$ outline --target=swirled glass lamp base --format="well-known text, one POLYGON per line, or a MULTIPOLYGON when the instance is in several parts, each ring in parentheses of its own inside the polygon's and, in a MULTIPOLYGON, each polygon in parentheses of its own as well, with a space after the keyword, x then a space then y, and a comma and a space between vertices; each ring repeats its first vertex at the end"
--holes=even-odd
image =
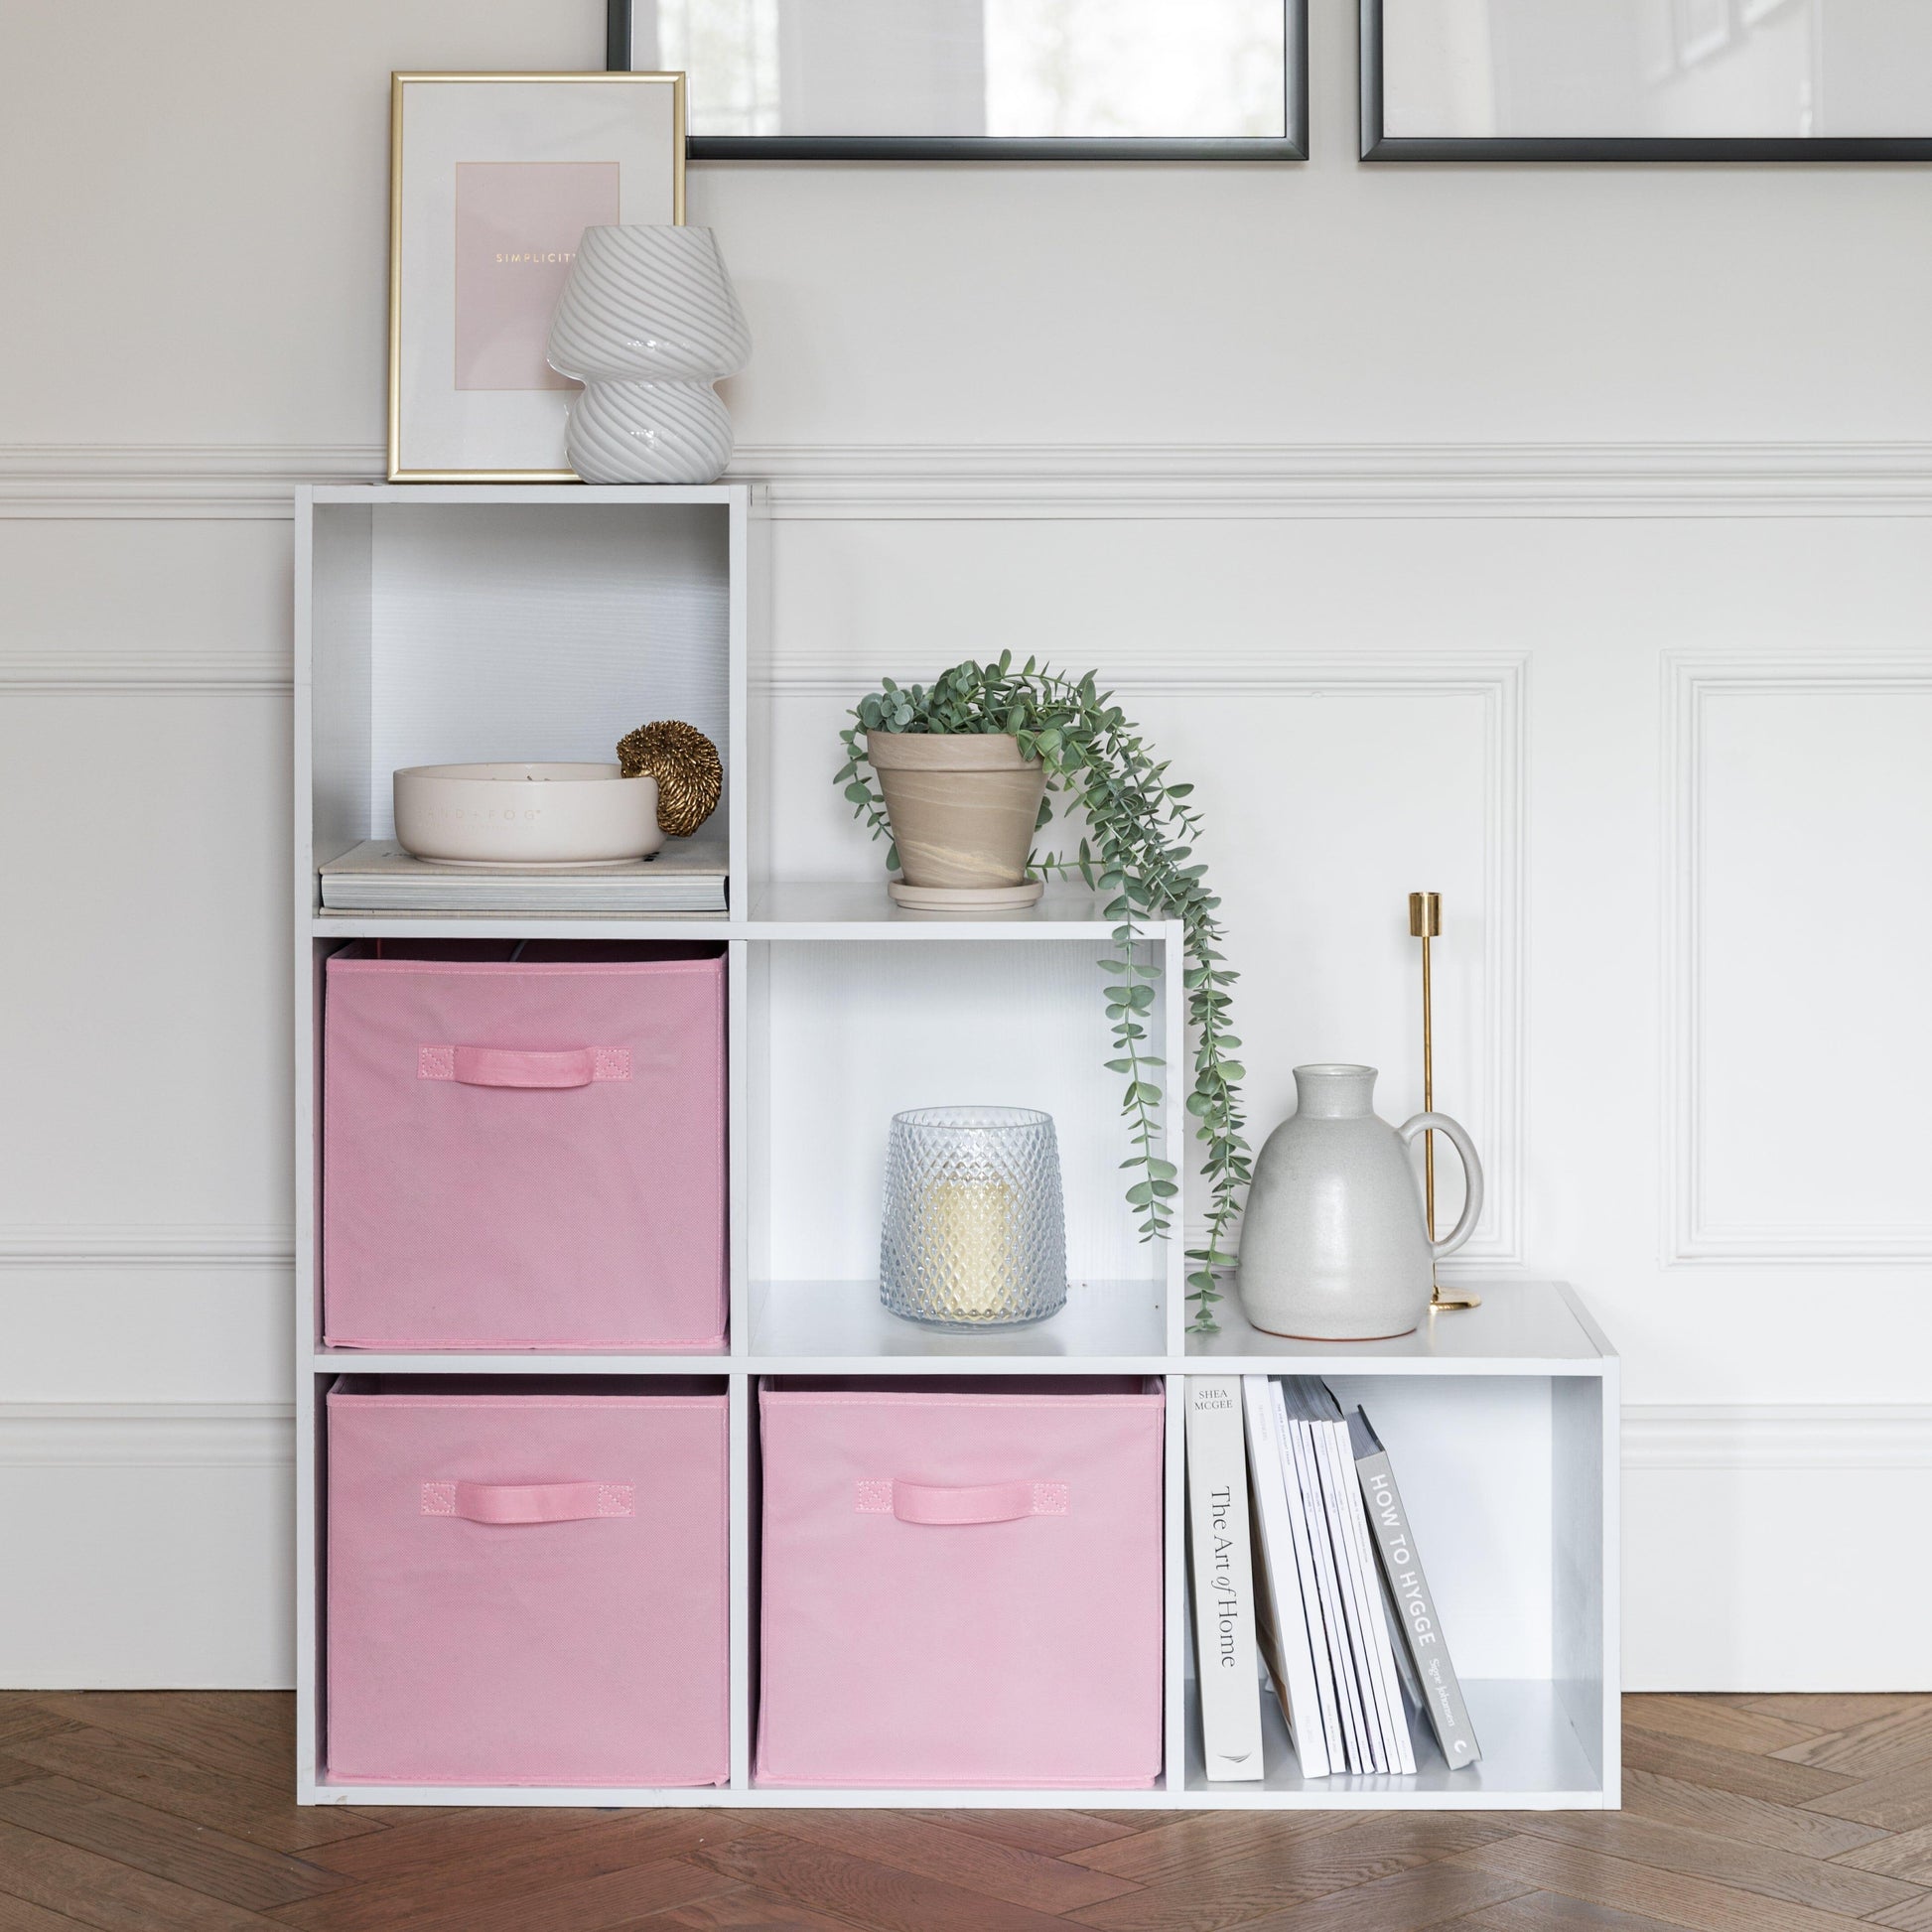
POLYGON ((735 442, 729 413, 709 381, 693 379, 589 382, 568 408, 567 447, 572 470, 587 483, 704 483, 716 481, 730 462, 735 442))

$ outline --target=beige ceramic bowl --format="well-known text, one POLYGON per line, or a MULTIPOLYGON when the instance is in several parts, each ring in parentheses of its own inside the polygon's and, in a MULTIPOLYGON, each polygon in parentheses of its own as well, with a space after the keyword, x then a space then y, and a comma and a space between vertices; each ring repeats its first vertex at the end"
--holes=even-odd
POLYGON ((657 782, 647 774, 625 779, 616 763, 566 762, 501 762, 430 765, 397 769, 393 775, 396 838, 411 855, 438 863, 501 867, 564 867, 602 865, 635 860, 656 852, 664 840, 656 818, 657 782))

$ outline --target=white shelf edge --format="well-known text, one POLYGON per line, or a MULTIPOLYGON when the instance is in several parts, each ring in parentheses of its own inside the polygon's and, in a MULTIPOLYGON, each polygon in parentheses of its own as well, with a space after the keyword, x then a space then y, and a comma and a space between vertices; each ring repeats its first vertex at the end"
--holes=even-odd
POLYGON ((946 1809, 1128 1808, 1159 1812, 1173 1809, 1183 1794, 1157 1788, 1005 1787, 986 1790, 949 1787, 888 1788, 805 1788, 760 1786, 753 1783, 699 1787, 480 1786, 401 1785, 335 1782, 325 1776, 302 1788, 298 1801, 325 1805, 562 1806, 595 1809, 666 1807, 704 1808, 749 1807, 789 1809, 838 1807, 946 1809))
MULTIPOLYGON (((734 1373, 749 1375, 862 1376, 880 1379, 947 1374, 1107 1376, 1228 1373, 1230 1365, 1154 1353, 1078 1356, 963 1354, 955 1355, 693 1355, 335 1351, 316 1349, 313 1370, 396 1374, 673 1375, 724 1376, 734 1373)), ((1257 1358, 1239 1365, 1239 1372, 1270 1375, 1390 1376, 1447 1375, 1460 1378, 1604 1379, 1601 1362, 1473 1360, 1465 1362, 1336 1362, 1302 1358, 1257 1358)))
MULTIPOLYGON (((777 918, 752 913, 747 924, 752 935, 798 940, 821 940, 859 937, 871 940, 904 942, 958 941, 1028 943, 1079 942, 1110 945, 1115 922, 1086 918, 1002 918, 996 915, 895 913, 883 907, 879 916, 843 919, 777 918)), ((1142 931, 1141 943, 1159 943, 1172 935, 1168 922, 1149 922, 1142 931)))
POLYGON ((1591 1810, 1615 1807, 1617 1795, 1562 1709, 1561 1687, 1549 1679, 1474 1679, 1466 1685, 1473 1710, 1482 1715, 1488 1755, 1470 1770, 1449 1773, 1426 1730, 1418 1730, 1418 1774, 1337 1774, 1304 1783, 1296 1774, 1285 1728, 1265 1685, 1260 1687, 1270 1776, 1258 1781, 1208 1782, 1199 1770, 1197 1694, 1190 1676, 1178 1687, 1183 1720, 1179 1777, 1171 1768, 1151 1787, 1122 1789, 1081 1787, 765 1786, 756 1783, 746 1762, 729 1785, 664 1788, 369 1784, 322 1777, 313 1785, 314 1802, 448 1805, 531 1805, 802 1808, 836 1807, 1131 1809, 1158 1812, 1222 1809, 1383 1811, 1591 1810))
POLYGON ((1248 1356, 1218 1355, 1187 1355, 1173 1365, 1180 1372, 1195 1374, 1253 1373, 1274 1376, 1404 1377, 1415 1376, 1564 1378, 1600 1380, 1607 1374, 1604 1357, 1503 1357, 1433 1358, 1256 1354, 1248 1356))
POLYGON ((499 506, 598 504, 633 507, 750 504, 752 487, 749 483, 656 485, 640 484, 596 485, 575 482, 516 483, 421 483, 346 481, 299 486, 297 494, 320 506, 424 503, 499 506))
POLYGON ((322 1805, 477 1807, 572 1807, 589 1809, 697 1808, 986 1810, 997 1809, 1144 1810, 1157 1815, 1205 1810, 1476 1811, 1601 1810, 1607 1807, 1603 1790, 1475 1792, 1343 1789, 1276 1794, 1260 1787, 1185 1790, 1031 1788, 794 1788, 752 1785, 666 1788, 496 1786, 405 1786, 336 1783, 323 1779, 298 1801, 322 1805))
POLYGON ((648 1808, 996 1810, 1003 1809, 1145 1810, 1155 1815, 1225 1809, 1371 1811, 1545 1811, 1605 1809, 1605 1793, 1496 1792, 1464 1796, 1451 1792, 1355 1792, 1283 1794, 1206 1791, 1029 1789, 800 1789, 752 1786, 667 1789, 591 1787, 407 1787, 320 1782, 299 1794, 298 1802, 318 1805, 631 1809, 648 1808))
POLYGON ((730 923, 723 915, 702 913, 685 914, 591 912, 542 917, 513 913, 473 913, 318 911, 311 919, 312 938, 350 940, 359 937, 402 938, 534 938, 672 939, 713 943, 752 936, 747 927, 730 923))
POLYGON ((740 1358, 733 1366, 742 1366, 749 1376, 862 1377, 869 1380, 954 1375, 968 1376, 1160 1377, 1175 1371, 1176 1363, 1155 1355, 977 1357, 824 1356, 770 1356, 740 1358))
POLYGON ((1550 1284, 1567 1308, 1580 1328, 1597 1351, 1600 1359, 1605 1362, 1615 1362, 1619 1359, 1617 1351, 1589 1311, 1576 1288, 1569 1281, 1557 1280, 1550 1284))
MULTIPOLYGON (((1025 925, 949 916, 927 920, 862 921, 751 920, 747 929, 750 937, 796 942, 838 941, 1050 943, 1109 944, 1113 928, 1109 924, 1087 921, 1039 921, 1025 925)), ((1159 940, 1164 929, 1154 926, 1143 935, 1144 940, 1159 940)))
MULTIPOLYGON (((1067 884, 1050 884, 1042 900, 1034 907, 991 913, 944 912, 898 907, 889 898, 883 876, 860 881, 756 881, 747 900, 749 923, 755 931, 803 939, 859 935, 885 940, 1066 941, 1108 944, 1121 921, 1102 915, 1099 897, 1067 884)), ((1143 916, 1139 921, 1142 943, 1178 942, 1183 930, 1177 919, 1143 916)))
POLYGON ((1355 1342, 1301 1340, 1253 1328, 1234 1290, 1223 1302, 1218 1335, 1181 1337, 1188 1361, 1200 1372, 1390 1374, 1435 1373, 1476 1375, 1606 1376, 1618 1357, 1570 1285, 1560 1280, 1516 1278, 1485 1280, 1472 1274, 1454 1284, 1477 1291, 1483 1304, 1476 1311, 1425 1314, 1423 1325, 1409 1335, 1355 1342), (1457 1353, 1470 1336, 1491 1346, 1457 1353))
POLYGON ((882 1308, 878 1281, 754 1281, 749 1285, 743 1353, 763 1372, 819 1374, 1122 1374, 1144 1376, 1172 1373, 1175 1363, 1166 1352, 1165 1283, 1158 1278, 1078 1279, 1069 1284, 1067 1305, 1042 1322, 981 1332, 943 1330, 900 1319, 882 1308))
MULTIPOLYGON (((871 1284, 800 1284, 754 1281, 747 1286, 748 1318, 731 1348, 715 1352, 491 1350, 312 1347, 312 1369, 388 1373, 711 1375, 860 1375, 885 1378, 946 1374, 1163 1375, 1246 1373, 1280 1375, 1565 1379, 1614 1379, 1616 1354, 1382 1354, 1380 1343, 1289 1343, 1268 1352, 1195 1354, 1183 1333, 1180 1348, 1102 1347, 1088 1353, 1028 1347, 1030 1333, 1048 1334, 1051 1328, 1007 1330, 1011 1343, 1004 1348, 996 1336, 932 1334, 932 1352, 888 1353, 861 1348, 759 1346, 764 1297, 774 1288, 808 1287, 850 1290, 871 1284)), ((1083 1288, 1144 1291, 1152 1300, 1148 1320, 1158 1320, 1166 1289, 1160 1281, 1081 1284, 1083 1288)), ((1578 1300, 1564 1283, 1520 1285, 1554 1294, 1574 1311, 1578 1300)), ((904 1340, 916 1343, 925 1331, 904 1323, 904 1340)), ((1606 1346, 1592 1323, 1585 1330, 1593 1345, 1606 1346)))
POLYGON ((317 1346, 312 1355, 313 1371, 383 1374, 490 1374, 694 1376, 719 1377, 743 1363, 726 1354, 632 1354, 514 1351, 466 1352, 462 1351, 343 1350, 317 1346))
POLYGON ((1218 1783, 1206 1779, 1200 1757, 1198 1690, 1191 1675, 1181 1688, 1187 1723, 1182 1786, 1188 1800, 1208 1799, 1220 1808, 1269 1809, 1299 1807, 1465 1810, 1602 1808, 1611 1800, 1603 1765, 1594 1760, 1565 1707, 1561 1685, 1552 1679, 1468 1679, 1463 1685, 1485 1755, 1473 1765, 1451 1772, 1445 1763, 1425 1718, 1409 1708, 1418 1763, 1417 1773, 1338 1773, 1318 1779, 1303 1781, 1277 1703, 1265 1683, 1261 1689, 1266 1778, 1218 1783))
MULTIPOLYGON (((912 942, 1110 943, 1112 928, 1106 924, 1074 921, 1002 926, 989 920, 931 922, 760 920, 710 913, 577 912, 547 916, 508 912, 470 912, 318 910, 311 914, 310 935, 317 938, 391 937, 448 937, 454 932, 477 937, 650 937, 777 942, 912 942)), ((1143 942, 1163 939, 1166 927, 1149 927, 1143 942)))
POLYGON ((405 1375, 613 1375, 646 1377, 861 1376, 870 1379, 955 1375, 1162 1376, 1182 1371, 1179 1363, 1158 1355, 980 1357, 874 1357, 850 1355, 785 1356, 567 1354, 337 1351, 315 1350, 313 1372, 405 1375))

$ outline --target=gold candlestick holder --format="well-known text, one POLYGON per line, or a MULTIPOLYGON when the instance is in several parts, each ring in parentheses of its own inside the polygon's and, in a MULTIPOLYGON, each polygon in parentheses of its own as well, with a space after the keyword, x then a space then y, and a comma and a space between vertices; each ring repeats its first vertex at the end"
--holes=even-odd
MULTIPOLYGON (((1433 1112, 1433 1016, 1432 941, 1442 933, 1441 894, 1417 892, 1409 895, 1410 934, 1422 942, 1423 1085, 1423 1110, 1433 1112)), ((1438 1239, 1434 1129, 1425 1132, 1425 1193, 1428 1234, 1432 1244, 1438 1239)), ((1472 1309, 1481 1306, 1480 1297, 1462 1290, 1446 1293, 1437 1279, 1433 1260, 1431 1311, 1472 1309)))

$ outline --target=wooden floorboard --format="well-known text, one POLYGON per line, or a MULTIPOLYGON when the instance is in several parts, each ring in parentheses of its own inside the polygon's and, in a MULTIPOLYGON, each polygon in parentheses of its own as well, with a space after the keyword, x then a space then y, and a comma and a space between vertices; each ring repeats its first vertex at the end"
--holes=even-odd
POLYGON ((1818 1737, 1818 1729, 1769 1711, 1737 1708, 1712 1699, 1684 1695, 1650 1696, 1637 1695, 1624 1698, 1623 1724, 1636 1728, 1685 1737, 1698 1742, 1745 1752, 1796 1754, 1784 1747, 1803 1744, 1818 1737))
POLYGON ((1629 1698, 1625 1710, 1625 1810, 1613 1813, 1457 1813, 685 1810, 324 1808, 293 1803, 293 1701, 277 1693, 0 1693, 0 1932, 1932 1932, 1932 1698, 1899 1694, 1629 1698))
POLYGON ((1623 1777, 1622 1801, 1624 1813, 1705 1833, 1716 1837, 1822 1860, 1840 1857, 1885 1837, 1876 1828, 1800 1808, 1773 1804, 1722 1789, 1627 1767, 1623 1777))
POLYGON ((0 1892, 0 1932, 81 1932, 81 1922, 11 1895, 0 1892))
POLYGON ((765 1828, 932 1878, 937 1878, 1011 1905, 1061 1914, 1139 1889, 1136 1881, 955 1829, 932 1817, 818 1809, 748 1814, 752 1821, 765 1828))
POLYGON ((99 1855, 226 1902, 264 1911, 334 1890, 346 1881, 324 1868, 207 1828, 188 1830, 172 1815, 65 1778, 49 1776, 0 1787, 0 1821, 99 1855))
POLYGON ((1919 1897, 1891 1907, 1870 1916, 1868 1923, 1893 1928, 1893 1932, 1932 1932, 1932 1901, 1922 1893, 1919 1897))
POLYGON ((1017 1809, 989 1811, 914 1812, 907 1815, 927 1818, 959 1830, 1054 1858, 1088 1862, 1078 1855, 1112 1842, 1140 1836, 1146 1824, 1145 1818, 1136 1826, 1116 1825, 1082 1812, 1017 1809))
POLYGON ((1558 1893, 1533 1890, 1451 1922, 1446 1932, 1681 1932, 1665 1921, 1558 1893))
POLYGON ((1846 1790, 1858 1780, 1845 1775, 1776 1758, 1650 1731, 1626 1724, 1623 1732, 1624 1767, 1643 1770, 1772 1803, 1796 1806, 1810 1805, 1846 1790))
POLYGON ((275 1921, 293 1932, 396 1932, 419 1923, 497 1906, 507 1900, 549 1891, 563 1885, 685 1856, 695 1848, 708 1829, 695 1812, 680 1811, 610 1813, 599 1823, 497 1849, 477 1858, 460 1856, 434 1867, 375 1877, 355 1886, 277 1909, 275 1921))
POLYGON ((299 1806, 294 1802, 292 1775, 286 1773, 274 1784, 211 1771, 158 1744, 58 1721, 45 1733, 29 1739, 17 1738, 2 1748, 8 1758, 134 1801, 274 1850, 298 1853, 335 1841, 381 1831, 383 1823, 347 1815, 333 1807, 299 1806))
POLYGON ((1932 1705, 1903 1707, 1841 1730, 1795 1740, 1775 1753, 1782 1759, 1849 1773, 1863 1779, 1932 1760, 1932 1705))
POLYGON ((751 1887, 733 1885, 691 1903, 659 1912, 637 1923, 632 1932, 854 1932, 855 1922, 818 1913, 779 1896, 751 1887))
POLYGON ((1540 1889, 1645 1915, 1702 1932, 1849 1932, 1860 1920, 1795 1902, 1779 1901, 1696 1874, 1636 1863, 1579 1847, 1526 1835, 1493 1843, 1457 1856, 1457 1863, 1540 1889))
POLYGON ((1197 1868, 1181 1876, 1072 1913, 1080 1923, 1112 1932, 1221 1932, 1438 1861, 1509 1833, 1482 1813, 1383 1813, 1349 1821, 1339 1831, 1292 1839, 1197 1868))
POLYGON ((1869 1825, 1891 1834, 1932 1825, 1932 1762, 1921 1762, 1872 1779, 1843 1786, 1804 1802, 1804 1807, 1838 1818, 1869 1825))
POLYGON ((1733 1887, 1858 1918, 1905 1903, 1918 1888, 1898 1879, 1755 1844, 1727 1841, 1705 1832, 1620 1812, 1551 1813, 1523 1817, 1518 1821, 1522 1833, 1609 1855, 1646 1867, 1709 1878, 1733 1887))
POLYGON ((1356 1820, 1344 1812, 1310 1811, 1277 1813, 1231 1811, 1174 1813, 1129 1837, 1067 1855, 1073 1861, 1152 1886, 1172 1881, 1197 1870, 1247 1856, 1256 1851, 1341 1830, 1356 1820))
POLYGON ((1921 1827, 1914 1830, 1893 1834, 1879 1834, 1860 1846, 1837 1855, 1839 1863, 1901 1877, 1925 1886, 1932 1886, 1932 1827, 1921 1827))

